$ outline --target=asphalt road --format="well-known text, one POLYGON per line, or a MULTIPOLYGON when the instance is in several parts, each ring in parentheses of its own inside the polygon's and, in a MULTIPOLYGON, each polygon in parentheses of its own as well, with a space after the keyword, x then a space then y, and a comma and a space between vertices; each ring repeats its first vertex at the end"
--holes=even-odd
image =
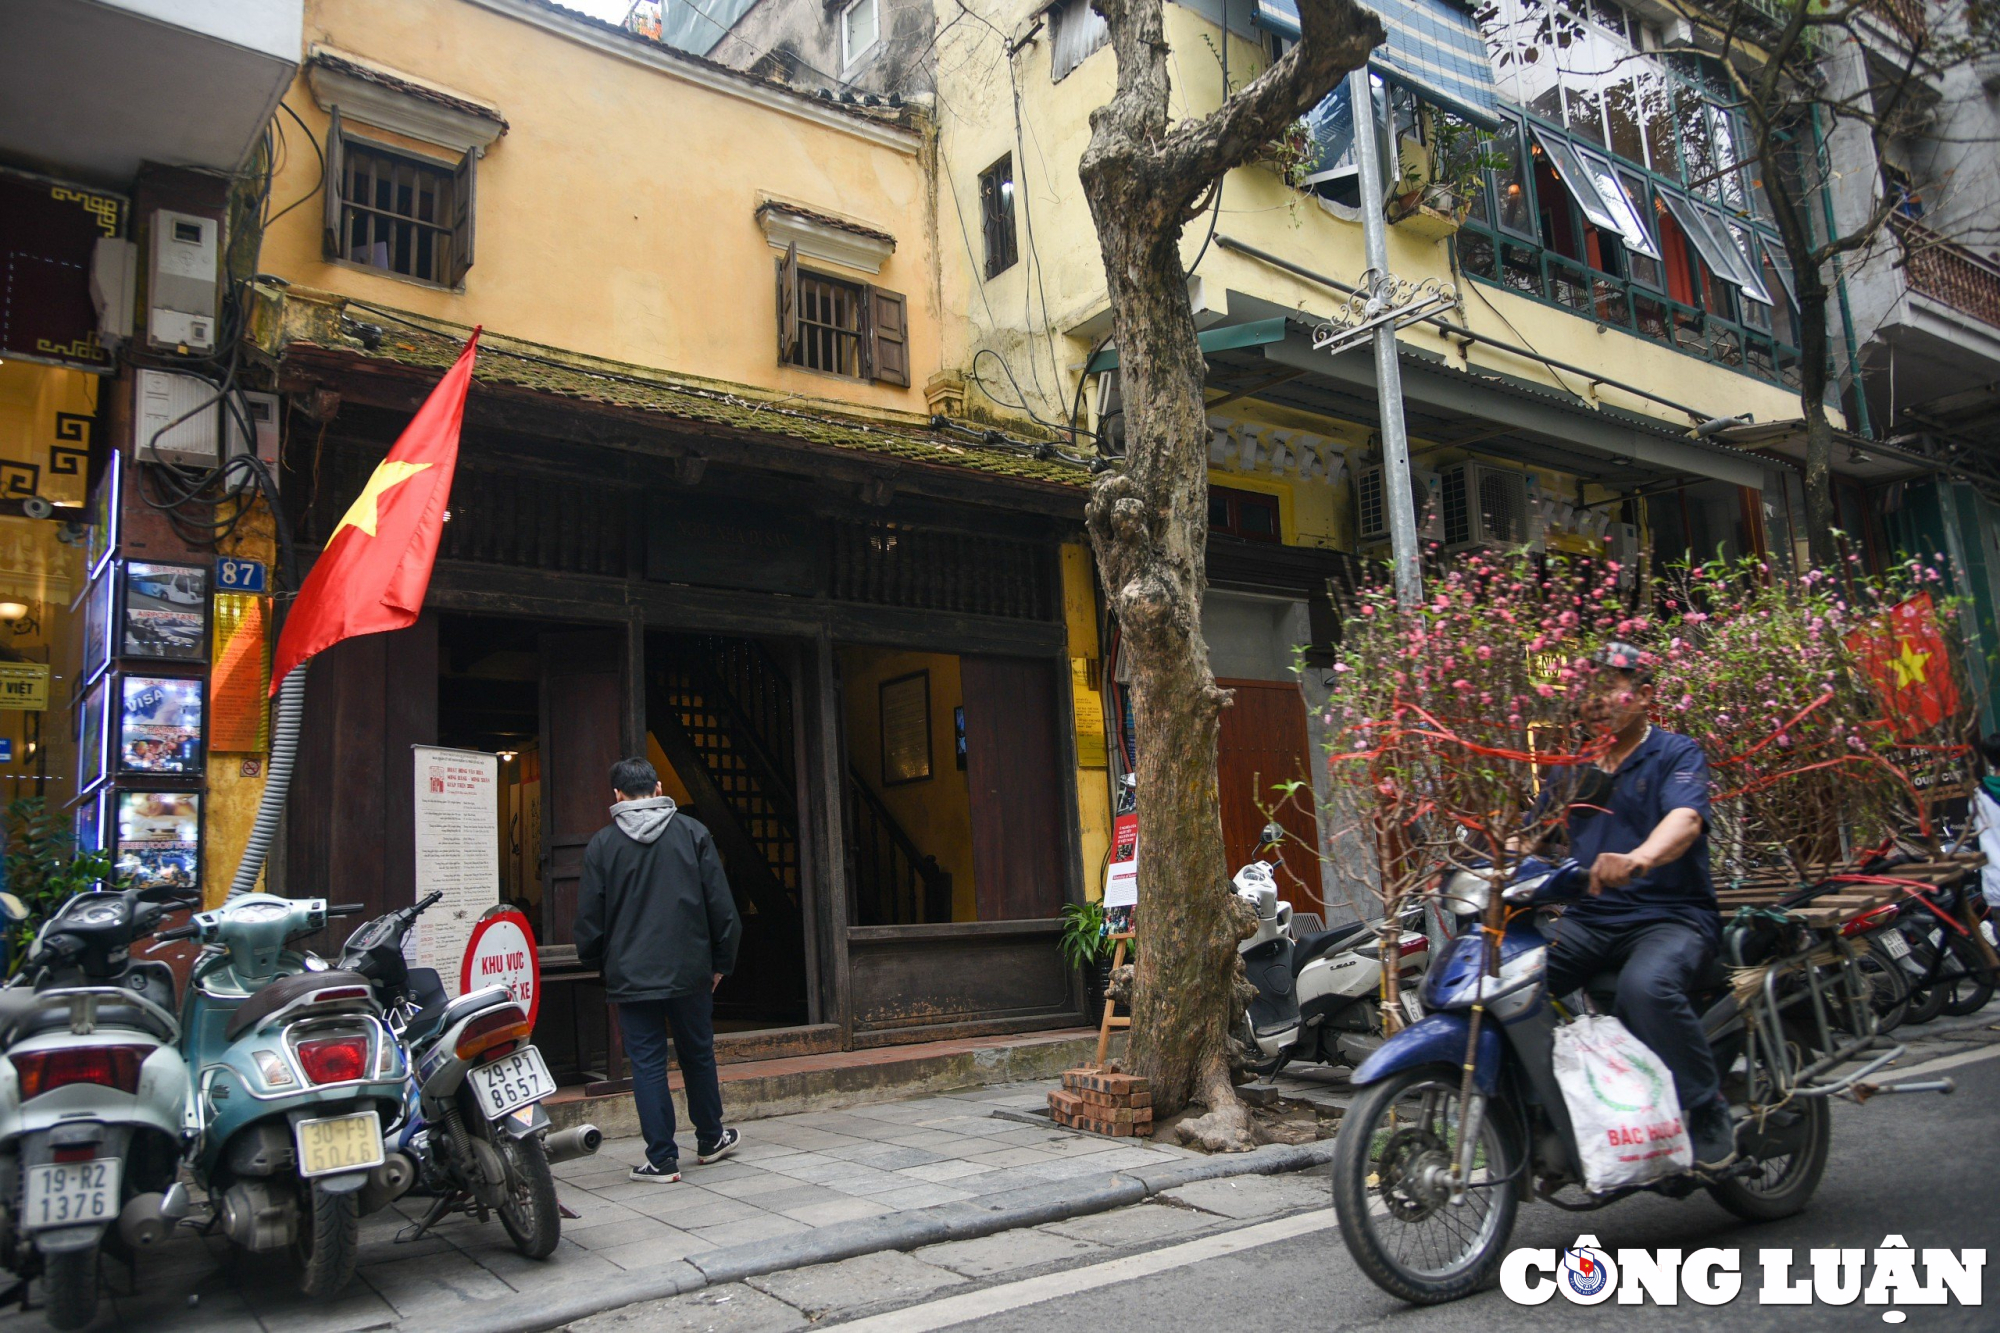
MULTIPOLYGON (((1568 1214, 1542 1203, 1522 1206, 1512 1245, 1561 1248, 1590 1232, 1606 1249, 1735 1247, 1743 1253, 1745 1289, 1729 1306, 1574 1306, 1560 1296, 1539 1307, 1516 1306, 1494 1288, 1451 1306, 1414 1309, 1386 1295, 1361 1275, 1332 1227, 1129 1280, 1066 1292, 1057 1299, 977 1318, 979 1333, 1045 1333, 1049 1327, 1177 1333, 1382 1329, 1418 1333, 1592 1327, 1798 1331, 1887 1327, 1881 1306, 1768 1306, 1757 1303, 1760 1248, 1792 1248, 1799 1272, 1811 1247, 1876 1248, 1892 1232, 1916 1249, 1987 1247, 1994 1262, 1985 1272, 1985 1307, 1913 1306, 1901 1328, 1916 1332, 2000 1329, 2000 1045, 1988 1057, 1947 1071, 1959 1083, 1956 1094, 1884 1098, 1860 1107, 1837 1101, 1832 1162, 1809 1210, 1795 1219, 1760 1226, 1740 1222, 1702 1194, 1681 1202, 1643 1194, 1594 1213, 1568 1214)), ((1963 1043, 1926 1042, 1909 1064, 1967 1050, 1963 1043)))

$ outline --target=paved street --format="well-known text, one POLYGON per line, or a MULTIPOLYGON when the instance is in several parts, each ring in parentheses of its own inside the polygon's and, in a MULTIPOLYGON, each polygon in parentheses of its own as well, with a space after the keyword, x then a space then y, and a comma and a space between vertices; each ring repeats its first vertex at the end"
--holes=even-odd
MULTIPOLYGON (((1881 1307, 1770 1308, 1756 1304, 1756 1248, 1875 1247, 1893 1231, 1914 1247, 2000 1247, 2000 1209, 1988 1168, 2000 1139, 2000 1033, 1988 1028, 1918 1042, 1912 1030, 1908 1066, 1972 1055, 1947 1071, 1959 1081, 1958 1094, 1881 1100, 1864 1107, 1836 1102, 1833 1162, 1807 1214, 1761 1228, 1742 1223, 1702 1195, 1682 1203, 1644 1195, 1596 1213, 1571 1216, 1544 1205, 1524 1206, 1513 1238, 1517 1246, 1562 1247, 1589 1231, 1608 1249, 1718 1246, 1743 1250, 1748 1270, 1745 1293, 1727 1307, 1584 1309, 1558 1299, 1538 1308, 1517 1307, 1493 1289, 1453 1306, 1416 1311, 1385 1295, 1358 1273, 1334 1229, 1324 1170, 1295 1176, 1206 1182, 1114 1212, 995 1237, 759 1278, 583 1321, 575 1333, 762 1333, 829 1321, 859 1333, 914 1333, 962 1325, 990 1333, 1038 1333, 1058 1320, 1063 1327, 1197 1333, 1316 1329, 1477 1330, 1619 1326, 1794 1330, 1881 1327, 1881 1307)), ((1994 1313, 1953 1307, 1912 1308, 1906 1328, 1929 1330, 1991 1330, 1994 1313)))

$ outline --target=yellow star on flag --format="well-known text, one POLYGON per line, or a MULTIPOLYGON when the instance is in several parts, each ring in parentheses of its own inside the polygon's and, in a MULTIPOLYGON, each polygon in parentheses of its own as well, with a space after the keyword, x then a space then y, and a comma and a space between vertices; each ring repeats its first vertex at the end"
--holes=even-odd
POLYGON ((1897 673, 1899 690, 1915 684, 1926 684, 1927 661, 1932 654, 1925 652, 1917 652, 1907 639, 1901 642, 1902 652, 1888 661, 1897 673))
POLYGON ((334 530, 328 544, 345 528, 354 527, 373 537, 377 531, 380 497, 390 489, 406 481, 412 476, 432 467, 433 463, 413 463, 401 461, 386 460, 373 471, 359 496, 354 501, 334 530))

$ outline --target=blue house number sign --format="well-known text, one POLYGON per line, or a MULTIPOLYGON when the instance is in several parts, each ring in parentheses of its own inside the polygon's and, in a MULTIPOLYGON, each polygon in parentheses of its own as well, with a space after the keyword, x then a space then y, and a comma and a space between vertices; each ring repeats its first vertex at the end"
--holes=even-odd
POLYGON ((262 562, 230 558, 219 558, 216 567, 216 585, 218 592, 263 593, 267 590, 267 566, 262 562))

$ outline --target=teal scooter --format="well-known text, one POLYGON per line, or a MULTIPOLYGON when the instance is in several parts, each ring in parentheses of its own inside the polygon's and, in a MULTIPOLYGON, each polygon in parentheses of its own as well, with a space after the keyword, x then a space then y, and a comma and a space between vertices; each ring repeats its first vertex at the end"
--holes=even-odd
POLYGON ((213 1209, 214 1227, 238 1249, 257 1254, 290 1250, 300 1269, 300 1291, 312 1298, 330 1297, 348 1283, 356 1263, 360 1216, 384 1206, 407 1190, 415 1174, 411 1159, 384 1146, 401 1117, 406 1065, 402 1046, 385 1024, 367 978, 329 968, 318 958, 285 948, 289 940, 323 928, 329 917, 359 913, 360 906, 331 907, 322 899, 295 900, 247 893, 156 938, 197 940, 204 946, 191 971, 181 1026, 199 1136, 190 1164, 213 1209))

